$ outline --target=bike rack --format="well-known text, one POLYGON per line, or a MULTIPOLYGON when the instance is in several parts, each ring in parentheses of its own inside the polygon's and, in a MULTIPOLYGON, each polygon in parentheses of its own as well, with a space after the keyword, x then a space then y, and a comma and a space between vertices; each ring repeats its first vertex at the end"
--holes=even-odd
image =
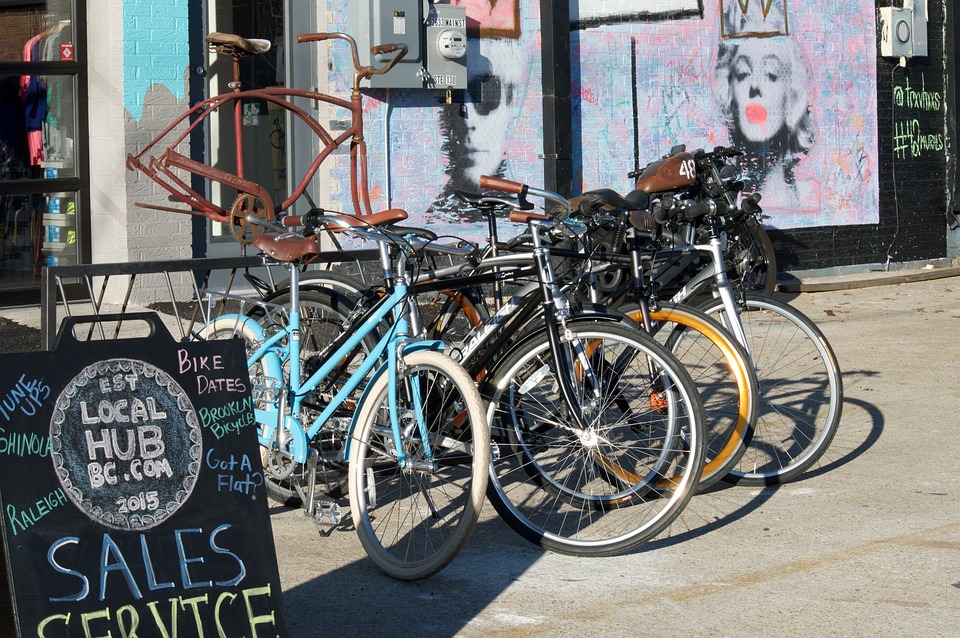
MULTIPOLYGON (((111 314, 127 315, 134 286, 139 276, 161 274, 164 278, 181 340, 185 340, 192 334, 194 325, 203 313, 203 295, 200 290, 205 289, 214 271, 229 271, 225 292, 229 292, 233 286, 237 271, 258 268, 266 268, 269 288, 274 288, 271 266, 266 266, 260 256, 154 261, 131 263, 113 263, 46 267, 42 270, 40 315, 41 349, 49 351, 54 348, 59 327, 58 304, 62 302, 66 318, 74 315, 70 304, 89 303, 96 318, 100 316, 108 283, 112 277, 127 276, 127 285, 119 313, 111 314), (191 300, 177 299, 170 274, 193 272, 191 300), (67 294, 66 281, 80 279, 87 296, 67 294), (98 294, 94 290, 94 280, 98 277, 103 277, 98 294), (180 310, 191 307, 189 318, 180 310)), ((374 261, 380 258, 378 250, 354 250, 350 251, 333 251, 319 255, 312 263, 319 264, 374 261)), ((118 337, 122 321, 116 321, 112 337, 108 337, 103 320, 90 323, 88 341, 94 338, 94 330, 98 331, 100 340, 118 337)))

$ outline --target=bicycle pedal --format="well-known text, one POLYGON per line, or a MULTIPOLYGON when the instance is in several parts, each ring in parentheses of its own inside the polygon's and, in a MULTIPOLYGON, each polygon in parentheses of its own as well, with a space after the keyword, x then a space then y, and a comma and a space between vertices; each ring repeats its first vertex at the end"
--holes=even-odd
POLYGON ((338 504, 334 501, 322 499, 318 499, 315 504, 313 518, 320 534, 324 536, 329 536, 332 532, 340 523, 342 519, 342 512, 338 504))

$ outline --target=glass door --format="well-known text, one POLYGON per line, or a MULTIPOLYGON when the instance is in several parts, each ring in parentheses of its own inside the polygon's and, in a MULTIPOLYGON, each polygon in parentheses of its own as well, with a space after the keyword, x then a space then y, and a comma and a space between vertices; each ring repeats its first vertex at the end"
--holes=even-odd
MULTIPOLYGON (((264 100, 247 99, 242 101, 238 114, 231 108, 223 108, 211 118, 208 148, 211 165, 259 184, 279 203, 287 196, 286 112, 264 100)), ((241 59, 239 81, 241 91, 284 85, 285 78, 284 0, 211 0, 208 5, 208 31, 233 34, 249 39, 269 40, 272 44, 269 51, 241 59)), ((233 62, 230 57, 209 51, 207 63, 209 96, 231 91, 234 80, 233 62)), ((226 224, 212 223, 207 251, 208 256, 237 255, 236 245, 226 224)), ((237 199, 237 190, 215 181, 210 184, 212 201, 228 211, 237 199)))

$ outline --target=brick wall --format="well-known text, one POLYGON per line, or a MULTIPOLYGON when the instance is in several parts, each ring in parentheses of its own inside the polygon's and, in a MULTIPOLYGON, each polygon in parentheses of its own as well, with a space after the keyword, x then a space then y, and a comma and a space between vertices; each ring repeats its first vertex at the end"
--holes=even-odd
MULTIPOLYGON (((137 152, 187 108, 187 79, 189 56, 188 0, 123 0, 123 63, 125 119, 125 152, 137 152)), ((143 261, 184 259, 192 257, 191 216, 137 207, 138 203, 186 208, 169 201, 168 194, 145 176, 137 172, 125 171, 126 261, 143 261)), ((145 302, 169 297, 165 282, 161 277, 149 277, 137 284, 138 301, 145 302)), ((184 155, 190 156, 189 139, 177 149, 184 155)), ((178 277, 175 284, 184 291, 189 281, 184 277, 178 277)))
POLYGON ((0 8, 0 61, 21 61, 23 46, 31 34, 38 34, 46 27, 42 9, 17 7, 10 8, 0 8))
MULTIPOLYGON (((192 251, 194 216, 138 207, 137 203, 187 208, 171 201, 168 194, 142 173, 125 170, 126 154, 139 152, 188 107, 188 82, 191 45, 202 28, 201 20, 190 18, 194 0, 99 0, 88 3, 87 19, 89 38, 89 96, 92 250, 94 263, 140 262, 191 258, 192 251)), ((169 299, 166 281, 160 275, 139 278, 133 292, 135 303, 169 299)), ((174 276, 174 294, 189 296, 191 288, 188 275, 174 276)), ((126 282, 115 277, 106 299, 115 302, 124 295, 126 282)), ((180 153, 190 156, 189 139, 177 148, 180 153)), ((172 132, 175 138, 184 125, 172 132)))

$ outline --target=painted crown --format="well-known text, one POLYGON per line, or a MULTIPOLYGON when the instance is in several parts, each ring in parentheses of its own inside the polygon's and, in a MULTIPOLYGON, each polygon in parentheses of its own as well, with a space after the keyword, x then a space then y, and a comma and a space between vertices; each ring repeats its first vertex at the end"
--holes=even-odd
POLYGON ((723 39, 754 37, 768 37, 789 35, 789 28, 787 14, 787 0, 721 0, 721 33, 723 39))

